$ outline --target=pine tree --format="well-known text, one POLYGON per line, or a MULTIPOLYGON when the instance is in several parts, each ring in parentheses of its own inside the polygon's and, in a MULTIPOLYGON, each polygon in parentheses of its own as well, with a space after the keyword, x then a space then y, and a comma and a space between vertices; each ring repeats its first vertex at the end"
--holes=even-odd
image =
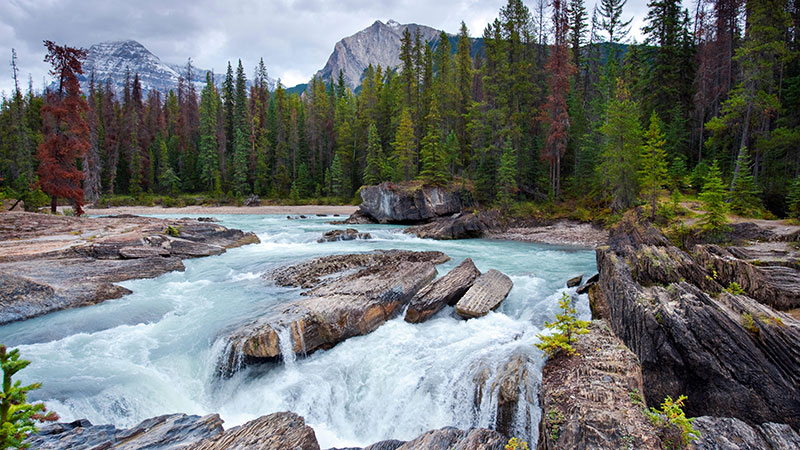
POLYGON ((666 142, 662 130, 661 132, 662 123, 654 110, 651 115, 649 128, 644 135, 645 142, 641 154, 639 174, 639 184, 642 190, 648 198, 651 208, 651 219, 655 219, 657 194, 667 181, 667 165, 666 154, 664 148, 666 142))
POLYGON ((368 142, 366 160, 366 166, 364 174, 364 183, 367 185, 373 185, 384 181, 385 163, 376 125, 374 123, 369 126, 368 133, 368 142))
POLYGON ((598 169, 602 172, 602 177, 605 181, 605 190, 609 192, 612 198, 611 205, 612 210, 619 211, 626 209, 632 206, 636 197, 637 187, 636 175, 639 164, 639 154, 641 150, 641 133, 638 115, 638 105, 630 97, 630 93, 622 81, 618 80, 616 96, 608 103, 607 114, 607 122, 600 127, 606 141, 602 153, 602 162, 598 169))
POLYGON ((427 132, 421 143, 420 157, 422 169, 419 176, 425 183, 440 186, 446 185, 450 178, 447 169, 447 162, 443 144, 443 139, 441 129, 441 118, 439 114, 438 101, 435 97, 431 104, 430 110, 426 118, 427 128, 427 132))
POLYGON ((344 189, 345 177, 343 172, 341 160, 338 154, 336 154, 332 162, 330 170, 330 175, 331 195, 342 198, 345 194, 344 189))
POLYGON ((168 147, 166 142, 160 135, 158 141, 160 168, 158 178, 158 184, 162 191, 170 195, 173 195, 177 193, 180 187, 180 181, 173 169, 169 159, 168 147))
POLYGON ((212 77, 211 72, 206 73, 206 85, 201 92, 200 105, 199 104, 200 127, 199 155, 198 160, 200 181, 202 186, 210 192, 214 189, 214 182, 220 177, 217 130, 218 126, 218 96, 212 77))
POLYGON ((788 194, 786 199, 787 203, 787 216, 797 219, 800 219, 800 174, 795 179, 791 186, 788 194))
POLYGON ((394 141, 392 145, 394 149, 394 154, 393 158, 396 171, 394 179, 397 181, 408 181, 415 177, 416 173, 416 165, 415 150, 416 146, 414 134, 414 127, 411 118, 410 112, 408 108, 403 108, 394 141))
POLYGON ((515 192, 517 188, 516 180, 517 162, 516 154, 511 143, 507 140, 502 153, 498 169, 497 180, 498 184, 497 193, 497 200, 504 208, 508 208, 515 192))
POLYGON ((737 214, 750 217, 756 216, 760 216, 763 206, 759 196, 760 192, 754 181, 752 173, 751 164, 748 152, 745 152, 739 155, 740 160, 736 162, 740 169, 739 177, 736 180, 731 189, 730 202, 730 210, 737 214))
POLYGON ((599 24, 600 28, 608 34, 608 42, 613 44, 625 42, 627 35, 630 31, 630 26, 632 18, 626 21, 622 19, 622 13, 627 0, 600 0, 598 12, 601 19, 599 24))
POLYGON ((85 50, 56 45, 53 41, 43 41, 48 52, 45 58, 53 67, 50 73, 57 77, 57 90, 47 93, 47 102, 42 109, 42 118, 45 135, 45 141, 40 144, 37 150, 39 162, 38 172, 41 189, 51 197, 51 212, 56 213, 58 197, 65 197, 72 200, 77 215, 82 215, 83 191, 80 185, 84 175, 76 166, 76 160, 84 156, 89 148, 89 128, 84 117, 88 109, 86 101, 82 98, 78 78, 83 72, 81 65, 87 54, 85 50))
POLYGON ((244 195, 250 193, 251 189, 247 181, 248 161, 248 156, 250 149, 250 121, 248 113, 248 103, 246 91, 246 78, 241 60, 239 60, 236 76, 234 103, 234 115, 233 119, 234 125, 233 148, 233 173, 232 182, 235 192, 240 195, 244 195))
POLYGON ((699 222, 704 229, 712 233, 718 233, 722 231, 727 221, 726 215, 727 209, 725 202, 725 189, 722 182, 720 170, 716 160, 708 170, 700 199, 703 203, 705 211, 699 222))

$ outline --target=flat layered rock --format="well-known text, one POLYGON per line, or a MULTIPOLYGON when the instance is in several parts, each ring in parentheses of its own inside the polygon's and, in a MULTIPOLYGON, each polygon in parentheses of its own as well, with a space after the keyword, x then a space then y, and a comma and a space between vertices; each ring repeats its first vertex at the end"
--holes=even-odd
POLYGON ((360 239, 371 239, 372 237, 370 233, 359 233, 357 230, 350 228, 343 230, 332 230, 324 233, 322 237, 317 240, 318 243, 328 242, 345 241, 360 239))
POLYGON ((480 276, 480 272, 475 266, 471 259, 467 258, 444 276, 420 290, 412 299, 407 310, 404 320, 411 323, 421 323, 445 307, 455 305, 473 284, 476 278, 480 276))
POLYGON ((510 278, 497 270, 491 269, 476 279, 473 285, 456 304, 456 312, 463 318, 471 318, 482 317, 498 307, 507 296, 513 286, 513 283, 510 278))
POLYGON ((31 318, 54 311, 98 303, 108 299, 117 298, 131 292, 113 283, 131 279, 156 277, 167 272, 184 269, 181 259, 221 254, 230 248, 260 242, 254 234, 226 228, 210 222, 190 219, 168 220, 127 215, 101 218, 71 217, 31 213, 2 213, 0 217, 0 324, 31 318))
POLYGON ((289 412, 281 412, 260 417, 241 426, 230 429, 215 438, 207 439, 187 447, 186 450, 283 450, 287 449, 296 450, 319 450, 320 448, 313 429, 306 424, 302 416, 289 412))
POLYGON ((421 288, 436 277, 435 264, 446 261, 448 256, 438 252, 383 251, 366 254, 323 257, 278 270, 267 276, 280 285, 314 287, 302 294, 304 298, 274 307, 259 318, 236 328, 226 338, 228 350, 218 364, 221 375, 230 375, 249 361, 269 360, 283 356, 285 351, 301 354, 308 354, 320 349, 328 349, 348 338, 370 333, 399 312, 421 288))

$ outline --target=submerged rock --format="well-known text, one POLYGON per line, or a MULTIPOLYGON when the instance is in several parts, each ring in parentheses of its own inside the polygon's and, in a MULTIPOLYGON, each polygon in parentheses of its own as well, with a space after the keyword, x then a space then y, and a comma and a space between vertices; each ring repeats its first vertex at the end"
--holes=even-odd
POLYGON ((91 450, 112 448, 123 450, 131 450, 156 448, 166 450, 183 449, 190 445, 223 434, 222 421, 217 413, 201 417, 182 414, 170 414, 147 419, 132 428, 120 430, 111 425, 94 426, 87 420, 80 420, 69 423, 60 423, 41 427, 40 431, 25 441, 33 448, 41 450, 71 449, 76 450, 91 450))
POLYGON ((539 398, 542 414, 539 430, 538 450, 560 449, 617 449, 624 448, 647 449, 661 449, 661 443, 656 430, 643 411, 645 406, 641 397, 643 387, 641 370, 636 356, 615 337, 603 321, 595 321, 590 324, 588 334, 579 335, 574 346, 578 352, 570 357, 563 354, 548 359, 543 369, 539 398))
POLYGON ((580 285, 583 278, 583 275, 579 275, 570 279, 566 282, 566 286, 569 288, 576 287, 580 285))
POLYGON ((480 272, 475 266, 471 259, 467 258, 444 276, 421 289, 411 300, 404 319, 406 322, 413 323, 423 322, 446 306, 453 306, 473 284, 476 278, 480 276, 480 272))
POLYGON ((365 254, 322 257, 279 270, 269 275, 278 285, 314 287, 302 294, 305 298, 275 307, 258 319, 238 327, 227 337, 228 349, 220 363, 220 372, 225 375, 236 371, 243 362, 276 358, 288 351, 298 354, 308 354, 320 349, 327 349, 348 338, 369 333, 397 314, 420 289, 436 276, 434 265, 448 260, 447 256, 438 252, 383 251, 365 254))
POLYGON ((319 446, 313 429, 305 424, 303 417, 291 412, 281 412, 260 417, 241 426, 233 428, 216 437, 199 442, 186 448, 186 450, 282 450, 286 449, 297 450, 319 450, 319 446))
POLYGON ((322 237, 317 240, 318 243, 329 242, 342 241, 346 241, 358 239, 371 239, 372 237, 370 233, 359 233, 356 229, 349 228, 345 230, 332 230, 324 233, 322 237))
POLYGON ((456 304, 456 310, 457 314, 466 319, 485 316, 488 312, 497 308, 507 296, 514 284, 509 277, 496 270, 491 269, 476 279, 472 286, 456 304))
POLYGON ((0 324, 26 319, 58 310, 88 305, 123 296, 130 291, 113 283, 131 279, 156 277, 167 272, 184 269, 181 259, 220 254, 231 248, 258 242, 258 238, 253 234, 191 219, 167 220, 127 215, 123 216, 95 218, 58 216, 32 213, 0 213, 0 324))
POLYGON ((751 426, 740 420, 734 418, 702 416, 694 419, 693 427, 702 434, 695 444, 695 449, 700 450, 735 450, 754 449, 791 450, 800 448, 800 436, 786 424, 767 423, 751 426))
POLYGON ((420 186, 415 183, 394 184, 388 181, 375 186, 366 186, 362 188, 360 193, 362 200, 359 211, 364 215, 368 216, 380 223, 390 223, 409 224, 426 222, 437 217, 454 214, 461 211, 463 204, 461 191, 444 187, 428 186, 420 186))
POLYGON ((692 259, 689 255, 674 247, 653 227, 636 223, 634 218, 627 216, 612 232, 612 246, 597 248, 597 262, 600 273, 599 289, 593 290, 592 301, 606 317, 615 333, 640 358, 644 379, 644 393, 648 403, 657 404, 669 395, 674 398, 684 394, 688 396, 685 410, 689 416, 709 415, 738 418, 753 425, 768 422, 787 423, 795 428, 800 427, 800 338, 800 322, 746 296, 726 292, 714 279, 714 273, 692 259))
POLYGON ((592 286, 596 285, 599 280, 599 274, 595 274, 584 282, 582 285, 580 285, 576 291, 576 293, 581 295, 584 294, 588 294, 592 286))

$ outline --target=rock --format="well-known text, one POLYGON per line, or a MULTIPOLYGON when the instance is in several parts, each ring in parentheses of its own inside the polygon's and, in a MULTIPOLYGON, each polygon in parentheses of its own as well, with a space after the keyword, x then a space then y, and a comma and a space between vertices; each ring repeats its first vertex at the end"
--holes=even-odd
MULTIPOLYGON (((800 307, 800 271, 791 267, 779 266, 770 266, 758 267, 750 262, 737 258, 729 251, 722 247, 715 245, 697 245, 694 249, 695 257, 698 263, 710 271, 717 281, 724 286, 729 286, 734 282, 751 298, 780 310, 786 310, 800 307)), ((745 249, 733 249, 740 255, 747 254, 745 249)))
POLYGON ((756 449, 789 450, 800 448, 800 436, 786 424, 767 423, 751 426, 740 420, 734 418, 704 416, 695 418, 692 426, 702 434, 695 444, 695 449, 700 450, 733 450, 756 449))
POLYGON ((400 447, 406 443, 406 441, 392 440, 383 441, 376 443, 372 444, 364 448, 363 450, 396 450, 400 447))
POLYGON ((346 241, 358 239, 371 239, 372 237, 370 233, 359 233, 356 229, 349 228, 345 230, 333 230, 325 232, 321 238, 317 240, 318 243, 329 242, 342 241, 346 241))
POLYGON ((614 336, 603 321, 595 321, 590 324, 588 334, 580 335, 574 346, 578 352, 571 357, 561 354, 547 360, 543 369, 539 400, 542 410, 542 416, 539 428, 538 450, 560 449, 617 449, 624 448, 647 449, 661 449, 661 443, 655 428, 643 412, 644 404, 640 399, 643 388, 641 369, 637 357, 614 336))
POLYGON ((181 259, 224 253, 226 249, 257 242, 258 238, 254 234, 226 228, 212 223, 188 219, 168 220, 127 215, 96 218, 57 216, 46 214, 24 213, 5 213, 0 215, 0 324, 26 319, 58 310, 98 303, 108 299, 120 297, 131 292, 113 283, 136 278, 152 278, 171 271, 184 269, 181 259))
POLYGON ((249 197, 244 201, 243 206, 250 207, 252 207, 261 206, 261 202, 259 196, 255 195, 253 195, 249 197))
POLYGON ((580 285, 583 278, 583 275, 579 275, 570 279, 566 282, 566 286, 569 288, 575 287, 580 285))
POLYGON ((506 297, 514 284, 509 277, 496 270, 492 269, 476 279, 473 285, 456 304, 456 312, 462 317, 466 319, 485 316, 490 311, 497 308, 506 297))
POLYGON ((412 226, 405 229, 403 233, 413 234, 421 238, 429 238, 439 240, 466 239, 483 237, 489 231, 499 227, 499 213, 494 212, 483 212, 475 214, 471 213, 463 214, 456 214, 451 217, 444 217, 438 218, 431 222, 426 224, 412 226))
POLYGON ((279 270, 269 275, 279 285, 297 285, 314 288, 303 293, 306 298, 276 306, 257 319, 238 327, 226 338, 228 349, 219 363, 219 374, 230 375, 247 362, 269 360, 283 355, 282 346, 297 354, 309 354, 319 349, 327 349, 348 338, 369 333, 397 314, 420 289, 436 276, 435 264, 445 261, 447 257, 439 252, 384 251, 357 255, 337 255, 315 259, 279 270))
POLYGON ((492 428, 505 436, 532 436, 530 426, 532 418, 532 410, 536 402, 535 394, 539 389, 538 377, 534 376, 529 369, 533 367, 534 362, 526 352, 515 352, 503 366, 498 371, 491 367, 484 367, 476 373, 473 379, 476 390, 474 400, 475 408, 478 409, 487 402, 495 402, 496 414, 492 428), (515 423, 522 424, 523 429, 515 429, 515 423), (524 415, 518 419, 519 414, 524 415), (489 398, 484 399, 487 394, 489 398))
POLYGON ((800 338, 800 322, 746 296, 727 293, 713 278, 713 274, 685 253, 674 247, 653 227, 637 223, 634 218, 627 216, 612 232, 612 246, 597 248, 597 262, 600 278, 593 300, 608 320, 613 330, 640 359, 644 378, 644 394, 648 403, 658 404, 668 395, 674 398, 684 394, 688 396, 685 410, 690 417, 708 415, 738 418, 750 424, 770 422, 786 423, 795 428, 800 427, 800 338))
POLYGON ((575 291, 578 295, 588 294, 591 287, 595 285, 599 279, 599 274, 596 274, 591 277, 575 291))
POLYGON ((313 429, 305 424, 303 417, 291 412, 281 412, 260 417, 241 426, 233 428, 214 438, 208 439, 187 447, 186 450, 282 450, 286 449, 297 450, 319 450, 319 446, 313 429))
POLYGON ((405 322, 416 323, 423 322, 446 306, 453 306, 473 284, 475 279, 480 276, 480 272, 475 266, 471 259, 467 258, 443 277, 424 287, 412 298, 404 318, 405 322))
POLYGON ((362 199, 359 211, 380 223, 387 223, 410 224, 426 222, 437 217, 451 215, 461 211, 463 204, 461 191, 452 190, 447 188, 432 186, 420 186, 415 183, 396 184, 389 182, 385 182, 379 185, 362 187, 360 195, 362 199))
MULTIPOLYGON (((360 210, 356 210, 353 214, 349 216, 346 220, 342 221, 334 221, 329 223, 336 225, 340 225, 344 224, 346 225, 373 224, 377 223, 376 220, 365 214, 360 210)), ((334 217, 338 217, 338 215, 334 215, 334 217)))
POLYGON ((486 450, 503 450, 509 439, 497 432, 481 428, 476 428, 465 431, 450 427, 445 427, 440 429, 428 431, 415 439, 404 444, 397 448, 397 450, 471 450, 475 449, 486 450))
POLYGON ((26 442, 33 448, 41 450, 71 449, 76 450, 102 449, 111 448, 123 450, 131 450, 156 448, 166 450, 174 450, 183 449, 190 445, 219 435, 223 432, 222 421, 216 413, 201 417, 182 414, 172 414, 146 419, 136 426, 126 430, 119 430, 111 425, 94 426, 87 420, 80 420, 70 423, 61 423, 43 426, 38 433, 30 437, 26 442))

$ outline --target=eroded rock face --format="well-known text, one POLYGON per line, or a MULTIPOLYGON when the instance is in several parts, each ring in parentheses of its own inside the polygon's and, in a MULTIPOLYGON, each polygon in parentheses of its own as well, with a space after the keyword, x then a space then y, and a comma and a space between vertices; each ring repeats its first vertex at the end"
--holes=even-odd
POLYGON ((765 423, 760 425, 751 426, 740 420, 734 418, 702 416, 695 419, 692 426, 702 434, 695 444, 695 449, 700 450, 736 450, 755 449, 788 450, 800 448, 800 436, 786 424, 765 423))
POLYGON ((259 241, 254 234, 230 229, 211 223, 189 219, 167 220, 126 215, 122 216, 102 218, 69 217, 30 213, 0 213, 0 324, 26 319, 58 310, 98 303, 108 299, 117 298, 131 292, 113 283, 136 278, 152 278, 171 271, 184 269, 181 259, 220 254, 231 248, 259 241))
POLYGON ((497 308, 507 296, 514 284, 509 277, 494 269, 491 269, 476 279, 473 285, 456 304, 456 310, 457 314, 466 319, 485 316, 488 312, 497 308))
POLYGON ((451 215, 462 210, 462 192, 441 187, 429 186, 417 186, 409 184, 396 184, 389 182, 385 182, 379 185, 363 187, 361 191, 362 202, 360 206, 360 212, 381 223, 411 224, 425 222, 441 216, 451 215))
POLYGON ((439 217, 429 223, 412 226, 404 230, 404 233, 413 234, 421 238, 429 238, 439 240, 446 240, 479 238, 484 236, 487 232, 499 228, 499 213, 495 212, 467 213, 457 213, 449 217, 439 217))
POLYGON ((328 242, 343 241, 348 241, 358 239, 371 239, 372 237, 370 233, 359 233, 356 229, 349 228, 345 230, 332 230, 324 233, 322 237, 317 240, 318 243, 328 242))
POLYGON ((532 419, 531 410, 537 401, 535 393, 538 389, 538 380, 529 370, 532 366, 533 362, 527 353, 519 352, 511 356, 508 360, 498 371, 485 367, 478 371, 473 379, 476 387, 475 398, 476 409, 487 401, 494 401, 497 412, 493 429, 506 436, 532 436, 530 426, 532 419), (515 423, 523 424, 523 429, 515 430, 515 423))
POLYGON ((146 419, 133 428, 120 430, 111 425, 94 426, 87 420, 80 420, 70 423, 60 423, 41 427, 40 432, 26 441, 33 448, 43 450, 69 449, 78 450, 101 449, 113 448, 123 450, 134 450, 148 448, 171 450, 183 449, 190 445, 223 434, 222 420, 216 413, 201 417, 182 414, 172 414, 146 419))
POLYGON ((305 424, 303 417, 290 412, 281 412, 260 417, 241 426, 233 428, 214 438, 204 440, 193 445, 186 447, 187 450, 282 450, 286 449, 299 450, 319 450, 319 446, 313 429, 305 424))
POLYGON ((612 246, 598 248, 597 257, 600 280, 592 296, 595 310, 606 316, 614 332, 640 358, 644 379, 644 394, 649 404, 658 404, 668 395, 675 398, 683 394, 689 396, 685 410, 689 416, 708 415, 739 418, 751 424, 770 422, 787 423, 796 428, 800 426, 800 325, 797 320, 743 295, 735 295, 724 291, 713 275, 684 252, 670 245, 654 228, 636 223, 631 217, 627 217, 612 233, 612 246))
POLYGON ((397 450, 471 450, 475 449, 486 450, 503 450, 508 439, 497 432, 481 428, 477 428, 466 431, 461 430, 451 427, 446 427, 438 430, 428 431, 415 439, 404 444, 397 448, 397 450))
POLYGON ((476 278, 480 276, 480 272, 475 266, 471 259, 467 258, 446 275, 421 289, 412 299, 406 312, 404 320, 410 323, 418 323, 423 322, 446 306, 454 306, 473 284, 476 278))
POLYGON ((542 382, 539 394, 542 416, 539 429, 538 450, 591 448, 596 449, 618 449, 623 448, 658 449, 662 446, 655 429, 643 412, 644 404, 636 401, 642 390, 642 374, 636 356, 615 337, 603 321, 594 321, 590 325, 588 334, 578 336, 575 346, 577 354, 570 357, 563 355, 548 359, 543 369, 542 382))
POLYGON ((269 275, 278 285, 314 287, 302 294, 305 298, 277 306, 258 319, 237 328, 227 337, 228 350, 220 363, 220 371, 223 375, 235 372, 246 359, 269 359, 282 356, 282 340, 291 340, 283 344, 297 354, 308 354, 320 349, 327 349, 348 338, 369 333, 397 314, 421 288, 430 282, 436 275, 435 265, 448 259, 443 253, 434 252, 383 251, 366 254, 350 255, 338 255, 318 258, 279 270, 269 275))

